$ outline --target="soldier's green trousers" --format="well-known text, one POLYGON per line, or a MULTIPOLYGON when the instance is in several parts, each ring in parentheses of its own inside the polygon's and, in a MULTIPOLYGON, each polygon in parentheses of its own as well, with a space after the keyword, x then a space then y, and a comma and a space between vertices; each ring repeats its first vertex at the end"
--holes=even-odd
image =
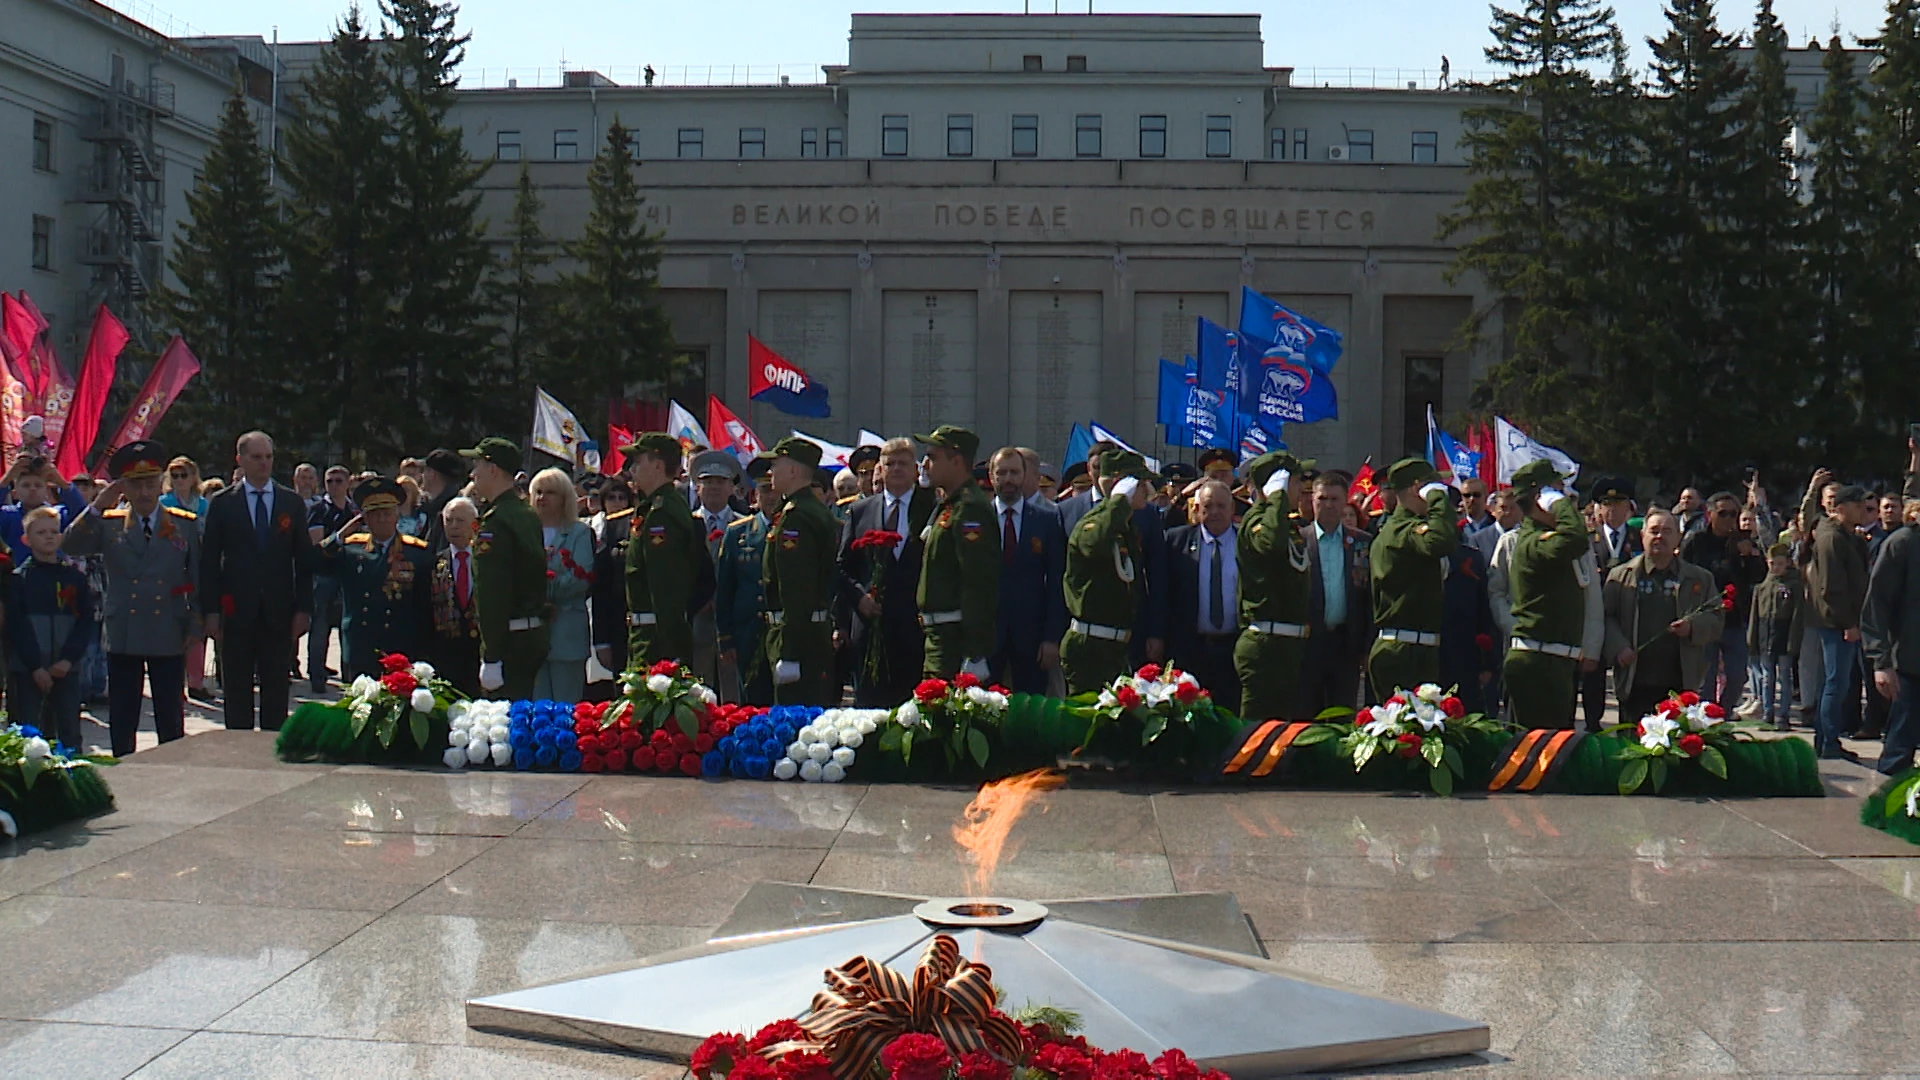
POLYGON ((664 620, 653 625, 630 627, 628 641, 628 655, 644 667, 663 659, 671 659, 690 664, 693 645, 690 623, 682 619, 669 624, 664 620))
MULTIPOLYGON (((840 705, 841 697, 838 686, 830 686, 834 669, 830 628, 823 622, 777 628, 786 635, 788 651, 797 656, 801 668, 799 681, 786 684, 773 683, 773 698, 776 705, 816 705, 828 707, 840 705)), ((767 666, 771 669, 777 664, 781 645, 778 634, 770 628, 765 653, 767 666)))
POLYGON ((1128 647, 1126 642, 1090 638, 1070 629, 1062 638, 1060 654, 1061 665, 1069 696, 1085 693, 1096 693, 1110 685, 1113 680, 1128 671, 1128 647))
POLYGON ((1299 705, 1298 687, 1307 645, 1306 639, 1265 634, 1249 628, 1242 631, 1235 645, 1233 655, 1234 667, 1241 685, 1242 700, 1240 714, 1246 720, 1294 719, 1299 705))
POLYGON ((1523 729, 1567 729, 1573 727, 1579 666, 1579 661, 1571 658, 1514 649, 1506 654, 1503 679, 1513 721, 1523 729))
POLYGON ((511 631, 502 659, 503 686, 496 692, 508 701, 531 699, 539 671, 546 662, 550 643, 550 628, 544 625, 532 629, 511 631))
POLYGON ((960 644, 961 628, 958 624, 945 624, 924 630, 923 647, 923 675, 928 678, 948 679, 957 674, 966 659, 960 644))
POLYGON ((1391 696, 1396 689, 1413 689, 1423 683, 1437 682, 1439 678, 1439 647, 1376 639, 1368 659, 1368 671, 1371 687, 1378 701, 1391 696))

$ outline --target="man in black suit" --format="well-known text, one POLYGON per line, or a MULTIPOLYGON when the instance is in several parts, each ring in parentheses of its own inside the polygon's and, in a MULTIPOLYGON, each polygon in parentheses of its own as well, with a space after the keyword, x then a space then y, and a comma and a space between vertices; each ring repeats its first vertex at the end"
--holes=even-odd
POLYGON ((1240 686, 1233 660, 1234 647, 1239 635, 1238 604, 1237 528, 1234 522, 1235 501, 1229 484, 1209 478, 1195 491, 1189 513, 1196 523, 1175 528, 1166 534, 1169 661, 1194 675, 1219 707, 1237 714, 1241 700, 1240 686))
POLYGON ((1027 497, 1032 463, 1020 448, 1004 447, 990 459, 990 474, 995 492, 993 504, 996 528, 1000 531, 1002 564, 995 655, 989 660, 992 671, 1016 692, 1046 694, 1050 671, 1058 667, 1060 638, 1064 635, 1068 621, 1063 584, 1065 564, 1065 535, 1058 510, 1037 496, 1027 497))
POLYGON ((272 481, 274 445, 266 433, 252 430, 236 440, 236 457, 243 479, 211 500, 202 540, 201 599, 207 637, 224 642, 224 711, 226 728, 246 730, 255 727, 253 683, 259 684, 259 728, 278 731, 288 713, 290 664, 295 641, 308 630, 313 600, 312 576, 313 546, 307 530, 307 508, 295 490, 272 481))
POLYGON ((427 519, 425 537, 436 553, 447 545, 444 524, 444 512, 447 505, 457 496, 467 474, 465 462, 455 451, 439 448, 430 452, 424 460, 421 481, 426 499, 422 507, 427 519))
POLYGON ((922 559, 922 536, 938 500, 931 489, 919 487, 914 443, 898 437, 880 447, 881 489, 851 505, 842 535, 839 557, 840 580, 834 607, 836 631, 851 653, 856 702, 864 707, 891 707, 908 700, 921 678, 923 643, 916 598, 922 559), (854 550, 853 543, 871 531, 893 531, 899 537, 890 549, 854 550))
POLYGON ((1329 473, 1315 480, 1312 490, 1313 523, 1307 531, 1311 578, 1309 594, 1309 632, 1306 659, 1300 684, 1303 698, 1298 715, 1309 718, 1330 707, 1356 707, 1361 673, 1373 639, 1370 560, 1365 536, 1343 524, 1348 494, 1345 476, 1329 473))
MULTIPOLYGON (((1599 522, 1591 533, 1593 554, 1599 578, 1603 582, 1613 569, 1626 564, 1645 552, 1641 531, 1628 526, 1635 509, 1632 499, 1633 485, 1626 477, 1610 475, 1597 479, 1592 492, 1592 501, 1600 505, 1599 522)), ((1608 665, 1596 663, 1590 665, 1583 663, 1580 684, 1582 711, 1587 730, 1597 730, 1604 724, 1607 694, 1608 665)))

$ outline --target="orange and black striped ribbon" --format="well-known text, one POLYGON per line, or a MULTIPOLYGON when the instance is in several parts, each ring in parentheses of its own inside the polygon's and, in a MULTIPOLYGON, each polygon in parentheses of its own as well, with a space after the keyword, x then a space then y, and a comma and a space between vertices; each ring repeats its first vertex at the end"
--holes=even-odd
POLYGON ((816 994, 810 1012, 799 1025, 823 1045, 837 1080, 852 1080, 868 1071, 881 1049, 899 1035, 915 1031, 936 1033, 955 1055, 985 1049, 1008 1061, 1021 1049, 1021 1034, 1011 1020, 996 1012, 991 968, 961 959, 956 939, 942 933, 933 939, 910 979, 862 955, 826 972, 828 989, 816 994))
POLYGON ((1239 740, 1221 770, 1223 776, 1244 776, 1248 778, 1264 778, 1275 770, 1298 737, 1314 725, 1310 722, 1269 720, 1250 727, 1239 740))
POLYGON ((1497 759, 1500 763, 1488 786, 1489 792, 1534 792, 1559 772, 1573 756, 1573 750, 1586 733, 1572 730, 1533 729, 1518 736, 1497 759))

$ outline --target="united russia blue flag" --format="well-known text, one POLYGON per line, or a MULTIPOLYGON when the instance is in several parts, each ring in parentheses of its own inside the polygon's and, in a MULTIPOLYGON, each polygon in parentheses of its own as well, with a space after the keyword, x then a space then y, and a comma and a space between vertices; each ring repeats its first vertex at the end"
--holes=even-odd
POLYGON ((1198 385, 1204 389, 1236 393, 1240 390, 1238 357, 1241 349, 1241 334, 1199 316, 1197 323, 1196 350, 1198 385))
POLYGON ((1267 348, 1282 347, 1292 358, 1309 364, 1323 372, 1331 372, 1342 354, 1343 340, 1341 333, 1300 314, 1243 285, 1242 306, 1238 329, 1241 336, 1264 342, 1267 348))

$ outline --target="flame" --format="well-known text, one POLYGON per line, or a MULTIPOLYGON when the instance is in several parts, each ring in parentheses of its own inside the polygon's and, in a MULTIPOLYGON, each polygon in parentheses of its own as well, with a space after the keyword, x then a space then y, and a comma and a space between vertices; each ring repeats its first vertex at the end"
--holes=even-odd
POLYGON ((999 862, 1019 847, 1008 848, 1007 843, 1012 827, 1039 794, 1061 787, 1065 782, 1065 773, 1052 769, 1038 769, 984 785, 968 805, 952 831, 954 841, 966 854, 970 863, 967 873, 968 895, 974 897, 987 896, 999 862))

